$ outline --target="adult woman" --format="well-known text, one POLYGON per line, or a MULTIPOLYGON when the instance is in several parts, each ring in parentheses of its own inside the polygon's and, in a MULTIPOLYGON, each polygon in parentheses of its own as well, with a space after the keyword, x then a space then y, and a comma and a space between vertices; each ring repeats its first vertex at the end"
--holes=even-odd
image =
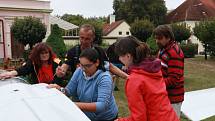
POLYGON ((120 121, 177 121, 179 120, 170 103, 167 95, 165 83, 163 80, 161 70, 161 64, 160 60, 150 57, 150 51, 148 47, 145 43, 139 41, 134 37, 130 36, 121 39, 117 42, 115 50, 118 55, 121 62, 127 67, 130 74, 126 82, 125 88, 126 90, 126 95, 128 100, 128 104, 131 115, 126 118, 120 118, 116 120, 120 121))
POLYGON ((112 82, 111 77, 108 71, 105 71, 104 62, 100 57, 98 51, 92 48, 88 48, 88 49, 83 50, 79 58, 80 62, 80 67, 76 69, 69 83, 68 84, 65 88, 61 88, 61 87, 55 84, 51 84, 47 87, 52 88, 56 88, 60 90, 69 96, 76 97, 79 102, 76 102, 76 104, 91 120, 96 121, 112 121, 117 118, 118 111, 113 94, 112 93, 112 82))
POLYGON ((20 68, 16 69, 13 71, 7 72, 0 74, 0 77, 1 79, 8 78, 16 76, 27 75, 31 74, 31 82, 32 84, 41 83, 56 83, 61 85, 62 80, 59 78, 55 76, 55 70, 60 62, 56 57, 52 50, 47 44, 43 43, 39 43, 33 48, 29 56, 29 60, 22 66, 20 68))

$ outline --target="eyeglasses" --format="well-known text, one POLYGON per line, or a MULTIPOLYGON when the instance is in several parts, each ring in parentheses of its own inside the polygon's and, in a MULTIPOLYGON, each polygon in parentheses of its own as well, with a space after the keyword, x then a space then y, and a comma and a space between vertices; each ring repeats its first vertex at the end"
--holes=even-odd
POLYGON ((80 65, 81 67, 86 69, 91 67, 94 63, 92 64, 85 64, 85 65, 80 63, 80 65))

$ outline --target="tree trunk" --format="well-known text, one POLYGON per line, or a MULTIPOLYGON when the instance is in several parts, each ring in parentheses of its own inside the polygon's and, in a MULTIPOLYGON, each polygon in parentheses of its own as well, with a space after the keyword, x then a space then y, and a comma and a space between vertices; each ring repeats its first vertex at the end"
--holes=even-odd
POLYGON ((207 43, 205 46, 205 60, 207 60, 207 43))

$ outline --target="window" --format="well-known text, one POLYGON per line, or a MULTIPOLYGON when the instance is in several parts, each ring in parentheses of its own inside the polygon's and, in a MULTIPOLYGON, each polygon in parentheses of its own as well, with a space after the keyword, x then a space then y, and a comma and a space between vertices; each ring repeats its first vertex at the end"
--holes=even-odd
POLYGON ((120 30, 119 35, 122 35, 122 32, 120 30))
POLYGON ((129 35, 129 32, 126 32, 126 35, 129 35))

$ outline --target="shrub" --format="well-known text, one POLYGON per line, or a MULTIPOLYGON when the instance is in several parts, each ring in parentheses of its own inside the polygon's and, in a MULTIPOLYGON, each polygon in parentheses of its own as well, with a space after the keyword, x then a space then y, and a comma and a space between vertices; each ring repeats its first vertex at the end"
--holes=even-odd
POLYGON ((62 37, 62 34, 60 28, 59 29, 58 24, 57 26, 56 24, 52 26, 51 34, 50 35, 47 40, 47 44, 52 47, 53 51, 57 54, 58 57, 63 58, 65 55, 66 50, 66 46, 62 37))
POLYGON ((11 27, 11 31, 13 35, 15 41, 17 41, 21 43, 25 46, 28 44, 29 44, 31 50, 34 44, 35 45, 37 43, 42 42, 42 39, 44 39, 46 34, 46 30, 45 26, 40 20, 40 19, 34 17, 28 16, 29 17, 24 17, 24 19, 20 19, 16 18, 12 26, 11 27))
POLYGON ((148 38, 146 43, 147 43, 150 48, 152 56, 153 55, 157 55, 157 54, 159 50, 159 49, 154 38, 151 36, 152 37, 148 38))
POLYGON ((191 44, 181 44, 180 46, 183 51, 185 59, 186 58, 192 58, 196 56, 194 55, 198 53, 198 44, 194 44, 190 43, 191 44))
POLYGON ((187 40, 191 35, 190 29, 191 28, 187 27, 186 23, 181 23, 183 24, 171 24, 172 30, 174 34, 175 38, 176 41, 179 42, 184 41, 182 40, 187 40))
POLYGON ((132 34, 132 35, 136 37, 140 40, 146 42, 146 41, 151 35, 153 31, 154 27, 153 23, 152 23, 148 20, 144 19, 146 20, 136 20, 133 24, 132 22, 130 30, 132 34))

